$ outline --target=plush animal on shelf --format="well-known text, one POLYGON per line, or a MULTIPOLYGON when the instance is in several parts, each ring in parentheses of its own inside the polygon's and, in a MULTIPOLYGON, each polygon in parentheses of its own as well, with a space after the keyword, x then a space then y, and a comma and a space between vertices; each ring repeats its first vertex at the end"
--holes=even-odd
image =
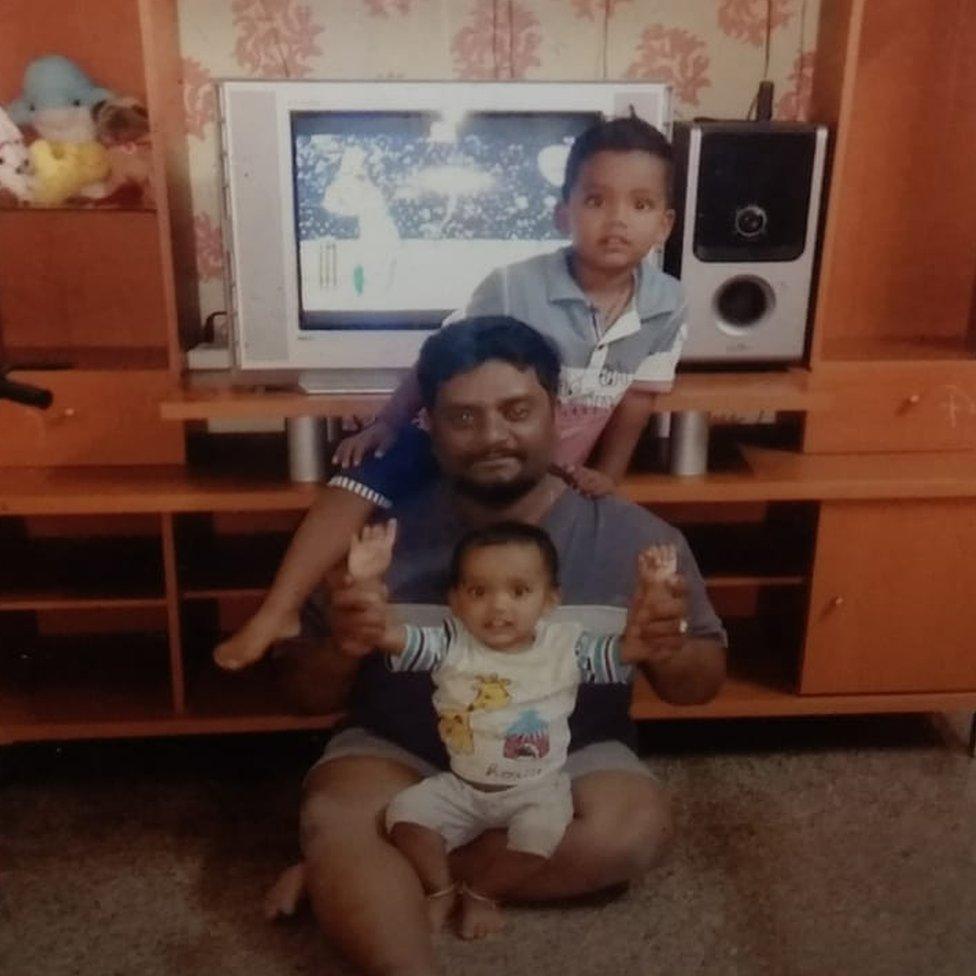
POLYGON ((93 111, 97 141, 106 148, 110 169, 106 195, 101 203, 149 207, 155 205, 151 178, 152 160, 148 115, 144 106, 132 97, 119 97, 97 104, 93 111))
POLYGON ((104 195, 105 181, 110 174, 110 165, 106 149, 97 142, 76 143, 66 142, 50 142, 44 138, 31 143, 29 151, 35 174, 33 202, 40 206, 59 206, 74 196, 92 196, 97 192, 98 197, 104 195))
POLYGON ((45 55, 34 60, 26 67, 22 95, 9 105, 7 110, 12 120, 20 126, 32 128, 40 138, 31 145, 31 157, 37 172, 35 202, 44 205, 56 205, 75 195, 96 199, 105 194, 109 166, 105 148, 96 141, 96 130, 92 110, 98 103, 113 99, 113 92, 96 85, 74 62, 60 55, 45 55))
POLYGON ((30 203, 33 198, 33 172, 27 148, 21 132, 4 110, 0 107, 0 206, 9 205, 16 206, 30 203))

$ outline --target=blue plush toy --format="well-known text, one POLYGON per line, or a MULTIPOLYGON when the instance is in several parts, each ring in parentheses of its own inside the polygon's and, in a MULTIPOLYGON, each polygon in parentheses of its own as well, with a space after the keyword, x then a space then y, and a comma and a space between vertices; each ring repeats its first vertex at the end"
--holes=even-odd
POLYGON ((112 92, 98 86, 71 60, 60 55, 45 55, 34 60, 26 67, 22 95, 7 107, 7 112, 16 124, 22 127, 30 126, 45 140, 61 143, 87 143, 95 140, 95 128, 91 109, 97 104, 115 97, 112 92))

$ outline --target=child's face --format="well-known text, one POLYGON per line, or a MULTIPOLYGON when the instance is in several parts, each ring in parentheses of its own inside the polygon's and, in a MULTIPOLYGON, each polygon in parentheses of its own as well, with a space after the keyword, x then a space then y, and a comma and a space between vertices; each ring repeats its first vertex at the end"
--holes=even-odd
POLYGON ((663 246, 673 226, 675 212, 668 207, 668 167, 665 161, 645 151, 601 151, 584 163, 567 202, 561 204, 556 217, 561 229, 571 235, 577 260, 589 269, 610 273, 633 269, 654 248, 663 246))
POLYGON ((474 637, 493 650, 511 652, 525 650, 533 642, 536 623, 558 604, 558 593, 552 584, 542 555, 536 546, 522 542, 478 547, 470 550, 463 559, 460 582, 450 593, 450 607, 474 637))

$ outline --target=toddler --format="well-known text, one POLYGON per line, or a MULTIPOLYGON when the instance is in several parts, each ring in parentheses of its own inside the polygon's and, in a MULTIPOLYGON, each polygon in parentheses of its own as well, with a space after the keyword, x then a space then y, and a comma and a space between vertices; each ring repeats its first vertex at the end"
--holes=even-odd
MULTIPOLYGON (((439 733, 449 754, 451 770, 424 780, 398 794, 389 805, 385 819, 391 840, 415 867, 426 892, 431 926, 438 930, 458 904, 460 935, 476 939, 502 927, 498 898, 544 866, 557 847, 574 814, 570 780, 563 768, 570 739, 568 723, 580 682, 629 682, 634 664, 652 657, 629 620, 623 636, 587 633, 577 624, 547 619, 559 602, 557 553, 549 536, 540 527, 505 521, 470 533, 457 544, 450 569, 449 618, 436 629, 391 623, 378 645, 393 671, 428 671, 432 673, 439 733), (457 886, 451 876, 447 854, 491 828, 507 828, 507 848, 481 877, 457 886)), ((358 580, 377 580, 389 565, 395 531, 393 522, 364 528, 350 546, 349 575, 358 580)), ((638 613, 647 590, 677 573, 674 546, 654 546, 639 556, 639 585, 630 616, 638 613)))
MULTIPOLYGON (((557 226, 571 237, 572 245, 495 271, 475 290, 463 316, 507 315, 522 320, 544 334, 557 348, 563 365, 557 409, 556 467, 582 491, 597 495, 609 492, 623 475, 654 403, 650 393, 669 390, 685 335, 684 304, 679 282, 660 271, 647 255, 663 246, 675 219, 669 200, 671 146, 657 130, 634 115, 595 124, 575 140, 568 156, 561 201, 556 210, 557 226)), ((372 426, 339 445, 334 460, 343 470, 330 480, 299 528, 263 604, 242 630, 214 651, 220 666, 236 669, 257 661, 274 641, 298 632, 298 609, 315 586, 345 555, 347 542, 378 507, 388 508, 436 474, 428 437, 413 423, 422 405, 416 378, 411 372, 372 426)))

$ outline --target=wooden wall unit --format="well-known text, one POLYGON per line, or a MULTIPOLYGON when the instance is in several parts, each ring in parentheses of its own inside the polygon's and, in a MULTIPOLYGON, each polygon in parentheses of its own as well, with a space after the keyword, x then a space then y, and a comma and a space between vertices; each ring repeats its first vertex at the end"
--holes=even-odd
POLYGON ((4 28, 0 36, 0 104, 20 94, 25 67, 34 57, 53 52, 72 58, 99 84, 119 94, 132 95, 147 103, 152 129, 155 209, 68 208, 0 210, 0 364, 14 367, 11 377, 52 389, 55 399, 51 414, 40 418, 31 408, 9 403, 0 404, 0 422, 11 435, 0 439, 0 467, 45 464, 118 464, 182 462, 184 455, 182 432, 159 418, 158 403, 178 383, 183 361, 179 346, 165 157, 184 142, 173 98, 179 99, 178 49, 159 45, 168 27, 175 38, 175 0, 105 0, 98 5, 99 29, 93 29, 88 7, 52 0, 4 0, 0 7, 4 28))
MULTIPOLYGON (((704 477, 678 478, 648 470, 630 473, 621 492, 682 526, 699 558, 711 597, 730 628, 730 678, 715 701, 694 708, 666 705, 639 679, 631 711, 640 719, 976 709, 976 654, 973 650, 976 530, 976 372, 972 349, 976 255, 976 183, 969 172, 976 149, 976 7, 966 0, 833 0, 823 3, 812 117, 832 125, 833 170, 809 367, 777 373, 687 374, 661 403, 662 409, 805 411, 803 428, 782 423, 791 438, 777 446, 740 434, 704 477)), ((375 411, 377 400, 241 390, 224 380, 167 386, 179 368, 175 311, 180 290, 193 291, 186 268, 174 273, 170 236, 187 232, 177 143, 179 62, 172 0, 109 0, 126 37, 142 34, 144 57, 129 44, 114 63, 103 48, 118 47, 116 31, 92 40, 92 72, 129 90, 142 78, 158 131, 159 198, 171 187, 178 205, 155 214, 28 213, 0 214, 0 247, 19 239, 72 241, 77 254, 91 228, 107 227, 96 248, 132 249, 131 289, 157 301, 143 316, 91 276, 55 278, 50 292, 37 253, 20 257, 23 279, 0 267, 0 334, 16 356, 68 355, 73 369, 45 374, 61 393, 50 416, 12 413, 0 403, 0 427, 19 431, 0 446, 0 478, 0 643, 0 741, 326 728, 337 716, 295 716, 282 708, 262 667, 236 676, 219 672, 209 659, 213 645, 260 601, 295 522, 314 497, 315 487, 288 483, 283 464, 254 465, 262 450, 249 450, 244 465, 221 467, 214 454, 201 463, 137 467, 158 449, 170 462, 182 460, 182 423, 210 418, 333 416, 375 411), (128 398, 127 388, 161 412, 157 423, 128 398), (108 386, 116 403, 101 415, 96 391, 108 386), (73 307, 57 289, 71 279, 78 297, 73 307), (80 384, 76 409, 65 417, 71 384, 80 384)), ((73 27, 52 27, 51 0, 11 0, 19 30, 0 45, 33 54, 42 46, 85 58, 67 45, 73 27)))

